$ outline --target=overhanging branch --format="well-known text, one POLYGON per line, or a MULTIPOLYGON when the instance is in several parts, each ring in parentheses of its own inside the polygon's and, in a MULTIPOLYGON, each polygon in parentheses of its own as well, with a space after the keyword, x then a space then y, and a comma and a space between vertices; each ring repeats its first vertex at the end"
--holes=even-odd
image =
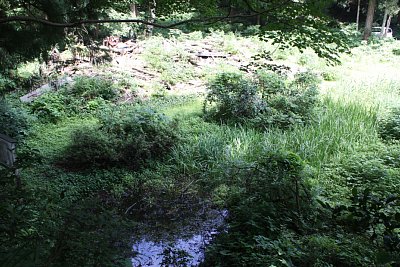
POLYGON ((89 20, 82 20, 74 22, 66 23, 60 23, 34 17, 24 16, 13 16, 2 18, 0 18, 0 24, 3 24, 15 22, 31 22, 53 27, 65 28, 69 28, 78 27, 87 24, 92 24, 115 23, 136 23, 153 26, 159 28, 171 28, 182 25, 186 24, 195 23, 205 23, 214 22, 231 19, 238 18, 245 18, 257 16, 265 12, 259 12, 259 13, 248 15, 239 15, 229 16, 231 15, 205 18, 201 18, 191 19, 180 21, 175 23, 165 24, 155 23, 144 20, 138 19, 111 19, 89 20))

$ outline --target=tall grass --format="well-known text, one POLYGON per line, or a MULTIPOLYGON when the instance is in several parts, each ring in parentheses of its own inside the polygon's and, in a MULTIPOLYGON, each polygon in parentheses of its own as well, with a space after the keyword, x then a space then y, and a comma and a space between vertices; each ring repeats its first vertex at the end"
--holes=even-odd
MULTIPOLYGON (((266 151, 280 149, 293 151, 318 169, 325 164, 336 162, 340 162, 343 157, 347 157, 359 150, 363 150, 380 142, 377 132, 377 121, 378 107, 366 107, 359 103, 339 101, 330 97, 325 97, 312 123, 305 126, 298 125, 291 129, 283 131, 278 129, 273 129, 265 133, 252 129, 207 123, 203 121, 199 115, 200 106, 195 102, 179 108, 183 111, 190 111, 189 116, 182 116, 182 131, 186 137, 186 141, 175 148, 172 156, 175 160, 193 171, 203 171, 216 165, 237 161, 254 161, 266 151)), ((178 115, 173 107, 168 113, 178 115)))
POLYGON ((366 107, 378 108, 379 113, 386 114, 392 107, 398 107, 400 102, 400 79, 397 77, 390 78, 386 76, 373 76, 367 77, 368 73, 363 75, 360 75, 359 80, 355 80, 348 78, 343 79, 335 83, 329 84, 329 86, 325 86, 322 91, 322 94, 343 103, 350 103, 354 102, 366 107))
POLYGON ((331 98, 326 98, 314 122, 306 126, 296 126, 293 130, 284 132, 280 131, 272 131, 265 134, 265 146, 278 147, 292 151, 298 154, 312 165, 318 168, 327 163, 340 161, 342 157, 345 157, 364 146, 369 146, 379 141, 376 128, 377 118, 377 109, 365 107, 356 103, 342 103, 331 98))

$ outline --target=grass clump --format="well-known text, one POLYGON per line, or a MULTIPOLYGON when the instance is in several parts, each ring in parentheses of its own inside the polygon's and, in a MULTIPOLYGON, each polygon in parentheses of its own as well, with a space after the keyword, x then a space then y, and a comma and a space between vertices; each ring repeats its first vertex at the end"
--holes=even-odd
POLYGON ((340 161, 340 160, 358 149, 376 144, 379 140, 376 127, 377 123, 377 108, 368 108, 356 103, 343 103, 326 97, 321 104, 322 108, 317 110, 314 121, 305 126, 297 125, 290 131, 269 131, 266 142, 269 146, 292 150, 301 156, 307 159, 315 168, 328 163, 340 161))
POLYGON ((309 121, 312 117, 313 110, 317 103, 318 89, 317 91, 318 78, 313 73, 301 73, 297 75, 293 81, 288 81, 284 77, 273 73, 265 72, 259 72, 251 79, 245 77, 239 73, 222 73, 209 83, 209 91, 204 104, 204 112, 206 117, 217 121, 239 123, 262 129, 273 128, 287 128, 297 124, 303 124, 309 121))

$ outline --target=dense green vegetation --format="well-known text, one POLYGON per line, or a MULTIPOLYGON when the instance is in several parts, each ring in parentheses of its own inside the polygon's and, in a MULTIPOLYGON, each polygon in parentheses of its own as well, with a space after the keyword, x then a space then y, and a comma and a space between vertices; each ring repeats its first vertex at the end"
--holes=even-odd
MULTIPOLYGON (((0 40, 1 69, 0 74, 0 132, 16 139, 18 143, 16 166, 11 170, 0 165, 0 266, 131 266, 131 259, 139 255, 131 246, 146 235, 147 225, 155 224, 160 237, 177 222, 184 224, 195 219, 196 210, 227 210, 226 227, 207 245, 203 266, 400 266, 400 76, 400 42, 394 39, 373 38, 364 43, 352 25, 339 25, 327 14, 328 3, 317 1, 292 1, 285 7, 278 1, 232 1, 232 10, 242 8, 244 17, 206 20, 204 16, 219 16, 228 9, 224 6, 215 6, 212 1, 190 1, 179 4, 169 1, 158 1, 158 18, 151 18, 152 1, 139 1, 139 19, 153 24, 200 18, 205 21, 179 25, 179 29, 152 29, 154 36, 138 36, 137 46, 142 50, 136 54, 110 53, 110 62, 91 65, 72 57, 81 45, 87 50, 96 35, 126 34, 145 30, 144 26, 125 24, 108 24, 104 27, 59 31, 49 37, 45 23, 66 23, 88 19, 124 18, 132 3, 128 1, 83 1, 56 1, 47 7, 43 1, 0 1, 0 31, 10 33, 4 46, 0 40), (40 59, 52 54, 47 50, 59 41, 60 56, 73 64, 44 66, 40 59), (44 16, 45 21, 25 24, 1 22, 12 15, 27 16, 44 16), (21 102, 19 98, 45 82, 53 88, 27 102, 21 102), (33 47, 9 44, 28 37, 32 37, 33 47), (56 82, 67 74, 74 80, 59 86, 56 82), (205 58, 197 57, 204 52, 212 55, 205 58), (203 22, 213 22, 212 26, 204 28, 203 22)), ((190 256, 183 251, 166 250, 162 266, 187 266, 190 256)), ((336 1, 335 7, 352 5, 347 1, 336 1)))

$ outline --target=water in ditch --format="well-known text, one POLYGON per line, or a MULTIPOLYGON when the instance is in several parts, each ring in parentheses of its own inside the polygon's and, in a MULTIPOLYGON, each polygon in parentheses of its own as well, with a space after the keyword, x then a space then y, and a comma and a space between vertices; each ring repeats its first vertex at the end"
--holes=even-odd
POLYGON ((144 220, 142 224, 138 227, 139 230, 133 248, 135 256, 131 259, 133 267, 155 266, 198 266, 204 259, 205 248, 219 232, 226 231, 226 229, 224 221, 228 214, 227 210, 219 210, 206 208, 198 210, 186 210, 182 216, 170 218, 167 216, 153 220, 144 220))

